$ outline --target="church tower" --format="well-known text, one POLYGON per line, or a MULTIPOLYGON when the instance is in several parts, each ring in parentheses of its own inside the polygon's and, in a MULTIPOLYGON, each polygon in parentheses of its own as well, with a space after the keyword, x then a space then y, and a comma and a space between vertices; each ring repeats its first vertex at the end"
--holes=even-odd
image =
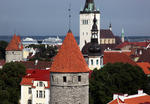
POLYGON ((82 55, 73 35, 71 31, 69 30, 66 37, 65 38, 60 50, 59 51, 57 55, 55 57, 50 70, 50 86, 51 84, 50 91, 50 104, 89 104, 89 70, 88 66, 85 61, 84 57, 82 55))
POLYGON ((94 0, 86 0, 84 8, 81 12, 80 10, 80 40, 79 44, 80 48, 81 51, 83 47, 86 43, 90 42, 91 36, 91 30, 93 23, 93 18, 95 13, 96 15, 97 20, 98 32, 99 30, 98 37, 98 42, 100 45, 100 11, 97 10, 94 3, 94 0))

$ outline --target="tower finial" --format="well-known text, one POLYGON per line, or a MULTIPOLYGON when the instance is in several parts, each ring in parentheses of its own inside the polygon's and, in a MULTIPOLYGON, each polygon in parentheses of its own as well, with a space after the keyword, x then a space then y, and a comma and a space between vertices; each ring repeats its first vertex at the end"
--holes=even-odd
POLYGON ((112 25, 110 21, 109 28, 111 32, 112 30, 112 25))
POLYGON ((68 13, 69 11, 69 31, 71 28, 71 2, 69 5, 68 13))
POLYGON ((92 34, 91 38, 91 42, 95 42, 98 43, 98 30, 96 22, 97 22, 96 16, 96 12, 94 15, 93 24, 91 32, 92 34))
POLYGON ((122 28, 121 37, 122 43, 125 41, 124 36, 124 28, 122 28))

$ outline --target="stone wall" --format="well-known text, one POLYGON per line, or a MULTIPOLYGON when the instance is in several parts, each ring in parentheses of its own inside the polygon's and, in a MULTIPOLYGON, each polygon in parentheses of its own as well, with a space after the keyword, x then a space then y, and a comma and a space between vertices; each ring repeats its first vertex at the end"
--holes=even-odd
POLYGON ((50 78, 51 78, 51 82, 50 93, 51 91, 50 98, 50 104, 89 104, 89 73, 61 73, 63 74, 57 73, 51 73, 50 78), (66 82, 64 82, 63 77, 66 77, 66 82), (81 81, 78 80, 79 76, 81 77, 81 81))
POLYGON ((6 62, 17 61, 22 61, 23 59, 23 55, 22 51, 6 51, 6 62))

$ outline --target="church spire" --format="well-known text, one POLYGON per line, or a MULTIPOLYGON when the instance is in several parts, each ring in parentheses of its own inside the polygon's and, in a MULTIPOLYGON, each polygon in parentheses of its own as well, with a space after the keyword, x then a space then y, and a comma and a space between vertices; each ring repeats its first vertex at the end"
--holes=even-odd
POLYGON ((96 11, 95 4, 94 5, 94 0, 86 0, 84 8, 84 10, 82 11, 87 12, 92 12, 96 11))
POLYGON ((122 43, 125 41, 124 36, 124 29, 122 27, 121 37, 122 43))
POLYGON ((91 38, 91 42, 95 42, 98 43, 98 30, 97 26, 96 22, 97 24, 96 14, 94 14, 93 24, 91 32, 92 34, 91 38))

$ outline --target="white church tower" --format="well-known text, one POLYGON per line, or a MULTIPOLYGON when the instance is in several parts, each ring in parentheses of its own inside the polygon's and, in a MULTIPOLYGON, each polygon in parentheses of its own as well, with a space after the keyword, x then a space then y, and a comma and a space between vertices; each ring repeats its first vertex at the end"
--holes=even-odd
POLYGON ((100 11, 96 9, 94 2, 94 0, 86 0, 85 5, 83 11, 80 11, 80 40, 79 44, 80 48, 81 51, 83 47, 86 43, 90 42, 91 38, 91 30, 93 23, 93 18, 95 13, 96 15, 97 20, 98 32, 98 42, 100 45, 100 11))

